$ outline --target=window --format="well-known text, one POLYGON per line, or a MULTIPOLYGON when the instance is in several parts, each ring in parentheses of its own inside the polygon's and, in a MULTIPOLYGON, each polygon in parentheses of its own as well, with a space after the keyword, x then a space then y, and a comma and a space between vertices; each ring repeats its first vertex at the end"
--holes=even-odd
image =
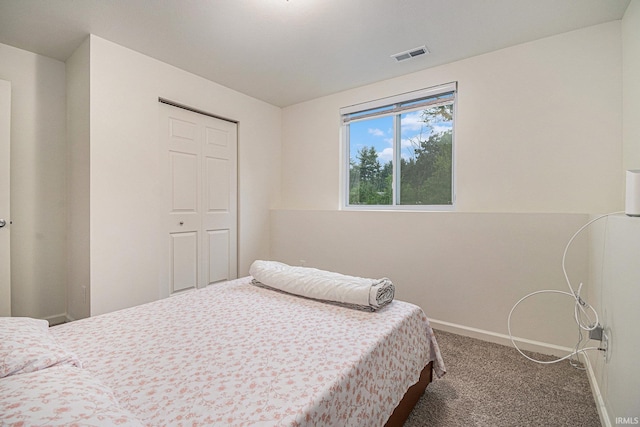
POLYGON ((456 82, 444 85, 343 108, 341 114, 345 147, 345 169, 344 206, 349 207, 366 207, 404 209, 451 209, 454 201, 453 153, 456 82))

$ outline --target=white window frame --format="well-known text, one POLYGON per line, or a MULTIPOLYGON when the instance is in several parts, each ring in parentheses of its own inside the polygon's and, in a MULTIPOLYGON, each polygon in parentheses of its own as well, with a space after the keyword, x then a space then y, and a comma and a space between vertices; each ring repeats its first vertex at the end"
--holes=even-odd
MULTIPOLYGON (((384 98, 344 107, 340 109, 342 152, 341 160, 341 175, 340 208, 346 210, 362 210, 369 211, 376 210, 425 211, 454 211, 456 204, 456 178, 455 131, 457 119, 457 81, 445 84, 384 98), (386 115, 394 115, 394 140, 393 144, 394 160, 392 183, 393 194, 392 198, 393 204, 389 205, 349 205, 349 175, 350 143, 347 123, 358 119, 345 119, 348 115, 365 111, 440 95, 440 94, 453 93, 452 153, 452 203, 445 205, 404 205, 396 204, 397 200, 396 193, 400 171, 397 166, 400 161, 400 150, 395 146, 400 139, 399 114, 402 110, 396 110, 375 115, 379 117, 386 115)), ((420 109, 413 106, 405 110, 409 111, 420 109)), ((365 115, 357 118, 361 120, 372 116, 365 115)))

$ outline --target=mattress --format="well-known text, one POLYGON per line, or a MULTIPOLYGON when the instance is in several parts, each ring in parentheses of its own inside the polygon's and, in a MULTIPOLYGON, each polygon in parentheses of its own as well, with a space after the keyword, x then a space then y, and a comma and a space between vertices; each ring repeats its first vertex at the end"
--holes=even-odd
POLYGON ((397 300, 376 312, 364 312, 272 291, 252 285, 250 276, 131 308, 54 327, 49 330, 59 344, 74 352, 85 368, 111 389, 120 406, 148 425, 319 426, 371 426, 384 424, 411 385, 417 382, 422 368, 432 360, 434 377, 440 377, 446 371, 438 346, 426 316, 418 306, 397 300))

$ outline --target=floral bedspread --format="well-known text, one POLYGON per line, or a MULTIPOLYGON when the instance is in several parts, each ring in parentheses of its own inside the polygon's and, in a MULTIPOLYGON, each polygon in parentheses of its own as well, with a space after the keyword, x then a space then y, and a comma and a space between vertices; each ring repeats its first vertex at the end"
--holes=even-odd
POLYGON ((76 426, 91 427, 114 426, 139 427, 144 426, 135 417, 120 407, 111 390, 86 370, 67 364, 50 366, 42 370, 19 374, 0 379, 0 425, 12 427, 41 426, 76 426))
POLYGON ((50 328, 56 340, 77 355, 85 368, 111 388, 119 404, 147 425, 319 426, 371 426, 384 424, 409 386, 418 381, 420 370, 432 360, 435 377, 443 376, 445 369, 433 332, 423 311, 417 306, 397 300, 375 313, 359 311, 272 291, 251 285, 251 276, 139 306, 50 328))

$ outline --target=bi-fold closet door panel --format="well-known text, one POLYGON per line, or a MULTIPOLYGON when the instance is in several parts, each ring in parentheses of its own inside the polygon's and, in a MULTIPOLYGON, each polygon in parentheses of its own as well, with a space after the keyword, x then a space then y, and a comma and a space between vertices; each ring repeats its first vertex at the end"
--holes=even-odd
POLYGON ((10 216, 10 158, 11 88, 11 83, 4 80, 0 80, 0 316, 5 317, 11 316, 11 276, 10 269, 11 265, 10 258, 10 225, 11 221, 10 216))
POLYGON ((161 279, 161 297, 182 291, 206 286, 213 283, 237 277, 237 124, 164 104, 159 104, 161 109, 162 163, 166 168, 164 199, 166 203, 163 257, 161 279))

